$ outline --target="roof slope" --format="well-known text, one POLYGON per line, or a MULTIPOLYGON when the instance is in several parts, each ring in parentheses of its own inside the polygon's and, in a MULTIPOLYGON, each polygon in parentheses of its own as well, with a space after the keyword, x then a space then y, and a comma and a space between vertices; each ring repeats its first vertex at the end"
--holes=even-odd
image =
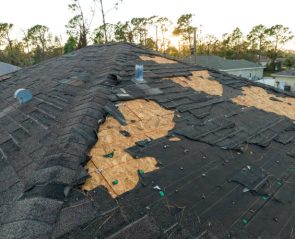
POLYGON ((2 62, 0 62, 0 76, 3 75, 8 74, 12 72, 14 72, 22 68, 20 68, 20 67, 9 64, 2 62))
POLYGON ((289 238, 295 223, 295 180, 294 167, 295 152, 294 97, 269 87, 217 71, 173 61, 157 63, 157 59, 143 61, 140 56, 147 55, 152 59, 159 54, 128 44, 119 43, 102 46, 91 46, 72 53, 14 73, 10 77, 0 78, 0 238, 259 238, 289 238), (175 112, 174 127, 166 136, 145 143, 140 142, 125 150, 136 158, 153 157, 157 160, 159 169, 140 176, 140 181, 134 189, 113 199, 104 186, 86 192, 81 189, 88 174, 84 167, 89 160, 88 153, 97 140, 97 131, 107 116, 111 115, 124 125, 124 119, 116 107, 118 103, 133 99, 144 99, 157 102, 162 107, 175 112), (33 92, 33 100, 23 105, 18 105, 12 95, 17 88, 27 88, 33 92), (145 65, 145 83, 134 82, 134 66, 137 62, 145 65), (206 81, 212 81, 210 85, 218 90, 206 89, 206 81), (181 141, 169 141, 174 136, 180 137, 181 141), (162 191, 161 196, 155 188, 157 185, 162 191))
MULTIPOLYGON (((260 65, 246 60, 231 60, 223 58, 218 56, 210 55, 198 55, 196 59, 197 59, 197 64, 200 65, 221 70, 234 70, 252 68, 262 68, 264 67, 260 65)), ((187 60, 188 62, 193 63, 194 61, 194 57, 190 56, 187 60)))
POLYGON ((291 69, 284 71, 273 74, 273 76, 282 76, 291 77, 295 77, 295 69, 291 69))

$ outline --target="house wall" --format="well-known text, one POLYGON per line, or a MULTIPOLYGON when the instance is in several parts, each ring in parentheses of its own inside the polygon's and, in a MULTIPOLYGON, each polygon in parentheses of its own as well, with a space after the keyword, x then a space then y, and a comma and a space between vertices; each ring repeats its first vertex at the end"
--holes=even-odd
POLYGON ((245 69, 224 71, 230 74, 232 74, 238 76, 244 77, 251 80, 257 80, 262 78, 263 76, 263 68, 257 68, 252 69, 245 69))
POLYGON ((295 93, 295 77, 286 77, 276 76, 275 79, 280 82, 285 82, 286 85, 290 85, 291 87, 291 91, 294 91, 295 93))
POLYGON ((260 65, 264 66, 265 68, 269 62, 268 61, 262 62, 264 61, 260 62, 260 65))

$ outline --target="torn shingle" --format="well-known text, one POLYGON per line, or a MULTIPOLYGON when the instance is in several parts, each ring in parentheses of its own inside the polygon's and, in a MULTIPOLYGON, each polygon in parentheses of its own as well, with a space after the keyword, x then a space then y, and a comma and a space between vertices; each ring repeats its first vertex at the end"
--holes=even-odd
POLYGON ((59 57, 19 71, 0 82, 0 212, 0 238, 94 238, 123 237, 196 238, 200 237, 221 238, 289 238, 295 223, 295 204, 289 202, 287 198, 293 198, 294 151, 294 95, 238 77, 203 67, 187 64, 132 44, 120 43, 86 47, 66 56, 59 57), (89 178, 89 174, 101 175, 102 162, 98 162, 95 172, 86 172, 84 166, 92 162, 89 152, 101 136, 105 136, 104 155, 113 151, 109 143, 110 134, 101 135, 97 133, 110 118, 117 123, 104 130, 115 131, 115 143, 125 143, 134 137, 129 149, 121 153, 115 150, 113 157, 103 158, 109 165, 109 182, 113 188, 125 185, 130 175, 137 174, 131 188, 123 188, 120 195, 113 199, 108 192, 109 186, 95 184, 91 190, 85 191, 81 188, 89 178), (14 106, 13 92, 24 87, 34 94, 33 100, 19 107, 14 106), (135 64, 144 64, 145 84, 137 84, 133 81, 135 64), (126 155, 134 161, 135 170, 128 171, 124 165, 114 165, 112 160, 117 157, 123 162, 126 155), (134 113, 130 119, 119 113, 125 103, 130 104, 130 108, 134 113), (241 176, 241 169, 248 165, 257 171, 241 176), (162 116, 149 105, 155 104, 166 112, 174 112, 162 116), (144 132, 145 137, 134 136, 135 132, 144 132), (111 172, 111 166, 119 169, 117 175, 111 172), (147 162, 152 162, 152 170, 146 170, 147 162), (188 81, 180 83, 170 80, 177 78, 188 81), (133 103, 138 101, 148 102, 140 106, 133 103), (242 193, 246 187, 253 193, 242 193), (140 146, 135 142, 149 141, 140 146), (147 119, 145 125, 137 122, 147 119), (182 140, 171 140, 177 136, 182 140), (176 135, 180 131, 184 137, 176 135), (236 179, 235 183, 227 180, 236 179))

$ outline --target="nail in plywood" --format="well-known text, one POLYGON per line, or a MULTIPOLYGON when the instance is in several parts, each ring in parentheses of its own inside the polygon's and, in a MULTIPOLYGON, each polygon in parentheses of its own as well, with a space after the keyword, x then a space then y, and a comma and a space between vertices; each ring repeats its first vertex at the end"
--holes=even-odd
POLYGON ((140 58, 141 60, 146 61, 153 61, 159 64, 170 64, 177 63, 176 61, 162 57, 158 56, 157 56, 141 55, 140 58))
POLYGON ((255 107, 262 110, 285 116, 293 120, 295 120, 295 98, 289 97, 278 97, 274 95, 269 93, 265 90, 263 88, 257 87, 243 87, 242 89, 243 95, 238 96, 232 99, 232 103, 233 102, 240 105, 250 107, 255 107))
POLYGON ((103 186, 108 189, 111 196, 115 197, 124 193, 134 188, 138 183, 139 179, 138 174, 138 170, 142 170, 145 172, 150 172, 157 169, 157 162, 155 158, 151 157, 146 157, 135 159, 124 150, 135 145, 135 142, 147 139, 155 139, 163 137, 167 135, 168 131, 174 128, 174 112, 163 108, 153 101, 139 100, 128 101, 119 105, 119 109, 127 121, 127 125, 123 126, 116 120, 112 117, 108 117, 104 123, 100 126, 98 134, 98 140, 90 152, 91 159, 86 166, 91 177, 86 182, 82 188, 86 190, 91 190, 99 186, 103 186), (130 134, 127 137, 119 132, 126 131, 130 134), (103 156, 110 153, 113 152, 113 156, 109 158, 103 156), (118 179, 118 184, 114 185, 111 183, 118 179))
POLYGON ((192 76, 186 77, 178 77, 166 78, 173 81, 178 84, 179 84, 184 87, 189 87, 197 91, 201 91, 211 95, 215 95, 222 96, 223 94, 223 86, 217 81, 209 79, 210 75, 209 75, 208 71, 192 71, 192 76))

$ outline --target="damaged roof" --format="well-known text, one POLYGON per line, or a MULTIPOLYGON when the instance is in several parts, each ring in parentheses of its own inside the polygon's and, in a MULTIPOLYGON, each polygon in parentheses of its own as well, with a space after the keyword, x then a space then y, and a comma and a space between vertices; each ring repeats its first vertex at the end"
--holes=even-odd
POLYGON ((187 64, 131 44, 119 43, 106 45, 90 46, 0 78, 0 238, 267 238, 290 238, 294 237, 295 211, 295 97, 290 93, 284 93, 277 89, 201 66, 187 64), (15 91, 22 88, 32 91, 33 99, 25 104, 19 104, 13 96, 15 91), (127 187, 122 187, 124 178, 114 178, 112 169, 118 167, 116 160, 120 160, 122 173, 134 175, 127 187), (144 64, 144 81, 137 82, 134 78, 134 64, 144 64), (150 167, 143 170, 147 161, 150 167), (103 156, 100 147, 106 149, 103 156))

